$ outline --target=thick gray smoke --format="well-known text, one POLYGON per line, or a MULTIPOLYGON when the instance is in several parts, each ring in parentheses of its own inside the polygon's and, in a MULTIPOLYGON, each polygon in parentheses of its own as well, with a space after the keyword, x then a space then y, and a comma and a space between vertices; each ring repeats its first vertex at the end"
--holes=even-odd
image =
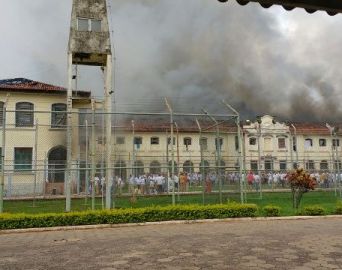
MULTIPOLYGON (((340 48, 342 44, 342 15, 331 17, 322 12, 311 15, 302 10, 287 12, 276 6, 266 10, 255 4, 242 7, 233 1, 223 4, 213 0, 143 0, 113 1, 111 2, 116 56, 116 101, 120 110, 120 104, 129 103, 148 110, 140 100, 149 100, 151 104, 162 97, 170 97, 175 106, 190 111, 205 107, 209 110, 216 111, 219 100, 224 98, 241 112, 244 117, 252 118, 257 115, 268 114, 274 115, 285 120, 318 121, 338 120, 342 113, 339 103, 342 76, 340 48)), ((31 78, 65 85, 66 66, 65 62, 71 1, 59 0, 51 10, 52 4, 45 1, 12 0, 5 3, 9 7, 18 5, 20 22, 24 22, 35 30, 23 32, 15 16, 7 19, 14 21, 14 28, 4 27, 2 15, 0 29, 17 44, 17 52, 25 54, 24 63, 17 58, 13 61, 5 58, 9 67, 0 66, 0 74, 18 76, 26 70, 31 69, 31 78), (38 73, 46 68, 50 71, 38 73)), ((93 90, 98 96, 102 95, 102 84, 95 82, 101 80, 101 72, 82 68, 79 87, 93 90)), ((7 50, 11 51, 11 44, 5 42, 7 50)))

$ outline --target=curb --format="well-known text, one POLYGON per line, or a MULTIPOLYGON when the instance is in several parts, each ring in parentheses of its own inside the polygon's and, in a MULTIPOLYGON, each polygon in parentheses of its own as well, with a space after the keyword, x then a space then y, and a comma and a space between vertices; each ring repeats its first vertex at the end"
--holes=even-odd
POLYGON ((284 221, 299 220, 327 219, 342 219, 342 215, 330 215, 326 216, 297 216, 275 217, 257 217, 237 218, 215 219, 188 220, 180 220, 168 221, 154 222, 136 223, 114 224, 83 225, 77 226, 46 227, 42 228, 15 229, 7 230, 0 230, 0 235, 25 233, 42 232, 72 231, 77 230, 109 229, 107 228, 121 228, 143 226, 169 225, 190 224, 216 223, 222 222, 223 223, 239 222, 264 221, 279 221, 286 220, 284 221))

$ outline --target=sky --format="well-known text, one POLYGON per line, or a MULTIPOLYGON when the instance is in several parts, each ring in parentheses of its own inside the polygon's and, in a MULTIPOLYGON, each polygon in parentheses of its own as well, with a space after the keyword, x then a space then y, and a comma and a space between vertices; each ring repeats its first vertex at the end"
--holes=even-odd
MULTIPOLYGON (((244 118, 252 118, 258 115, 270 114, 283 120, 300 121, 338 121, 342 114, 342 109, 340 105, 342 80, 341 56, 342 36, 342 14, 330 17, 324 12, 309 14, 300 8, 289 12, 278 6, 265 9, 254 3, 242 7, 232 0, 222 4, 215 0, 111 0, 111 22, 115 52, 115 100, 118 110, 123 110, 130 106, 135 106, 142 110, 157 108, 163 97, 168 97, 179 110, 195 111, 203 107, 214 112, 223 98, 236 108, 244 118)), ((0 79, 23 77, 66 87, 67 64, 66 66, 71 10, 71 0, 0 0, 0 54, 1 58, 0 79)), ((91 90, 94 96, 103 96, 102 74, 99 68, 79 67, 78 88, 85 90, 91 90)))

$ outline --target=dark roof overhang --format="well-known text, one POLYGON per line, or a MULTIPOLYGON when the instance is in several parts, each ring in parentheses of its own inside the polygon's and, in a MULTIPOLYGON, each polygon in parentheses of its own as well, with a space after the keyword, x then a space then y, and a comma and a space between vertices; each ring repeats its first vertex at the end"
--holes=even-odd
MULTIPOLYGON (((342 0, 235 0, 241 5, 245 5, 251 2, 255 2, 259 3, 262 7, 267 8, 271 7, 273 5, 279 5, 283 6, 287 10, 291 10, 297 7, 305 9, 308 13, 313 13, 319 10, 325 11, 332 16, 338 13, 342 13, 342 0)), ((217 0, 220 2, 226 2, 229 0, 217 0)))

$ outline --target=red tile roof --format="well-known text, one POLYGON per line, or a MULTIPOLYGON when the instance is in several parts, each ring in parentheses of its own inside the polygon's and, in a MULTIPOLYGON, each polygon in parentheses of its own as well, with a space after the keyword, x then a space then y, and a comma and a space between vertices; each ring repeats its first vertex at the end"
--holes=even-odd
POLYGON ((25 90, 44 91, 66 91, 66 88, 52 85, 40 82, 27 79, 23 78, 13 78, 15 79, 0 80, 0 89, 13 90, 25 90))
MULTIPOLYGON (((293 124, 296 128, 297 134, 308 135, 330 135, 330 132, 325 123, 295 123, 293 124)), ((341 134, 342 130, 342 126, 341 124, 331 123, 331 126, 336 127, 334 126, 339 127, 339 131, 338 134, 341 134)), ((294 133, 294 130, 291 126, 290 128, 292 133, 294 133)))
MULTIPOLYGON (((7 91, 28 92, 32 92, 36 93, 38 92, 53 93, 66 94, 67 90, 66 88, 49 84, 28 79, 24 78, 13 78, 15 79, 10 79, 0 80, 0 91, 7 91)), ((91 93, 90 91, 81 91, 77 90, 72 92, 78 96, 85 97, 90 97, 91 93)))

